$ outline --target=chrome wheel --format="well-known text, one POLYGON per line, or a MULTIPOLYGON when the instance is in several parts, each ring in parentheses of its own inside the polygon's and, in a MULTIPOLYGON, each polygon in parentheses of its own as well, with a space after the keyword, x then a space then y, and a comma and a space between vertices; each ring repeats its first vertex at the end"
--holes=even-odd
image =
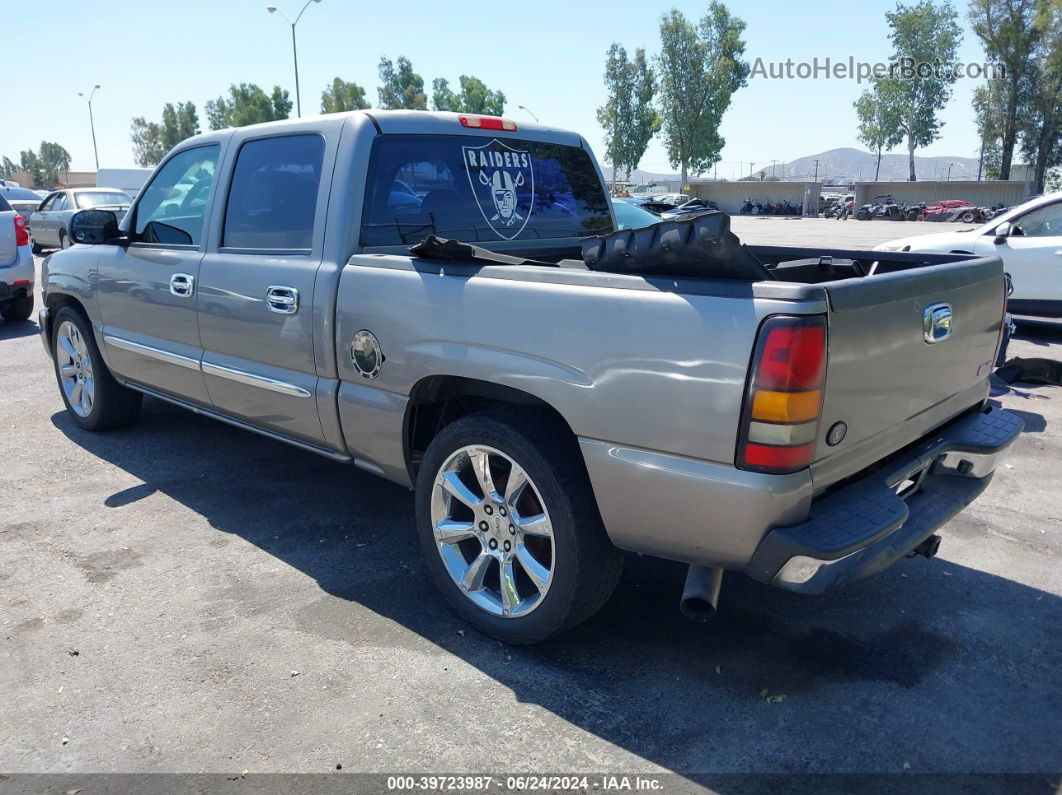
POLYGON ((431 522, 437 549, 452 580, 469 600, 492 615, 510 618, 526 616, 541 604, 552 582, 555 564, 555 548, 551 521, 539 491, 523 469, 510 457, 496 449, 480 444, 459 448, 441 466, 434 480, 431 497, 431 522))
POLYGON ((63 321, 56 334, 56 363, 63 391, 71 409, 80 417, 86 417, 91 413, 95 396, 93 369, 89 348, 76 325, 69 321, 63 321))

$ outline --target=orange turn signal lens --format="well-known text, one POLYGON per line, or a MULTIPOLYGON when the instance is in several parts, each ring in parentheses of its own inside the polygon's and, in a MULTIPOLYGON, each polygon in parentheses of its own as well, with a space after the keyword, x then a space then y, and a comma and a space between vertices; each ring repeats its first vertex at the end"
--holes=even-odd
POLYGON ((816 419, 819 413, 821 400, 821 390, 797 392, 782 392, 763 390, 757 390, 754 395, 751 415, 752 419, 769 422, 782 422, 787 423, 804 422, 816 419))

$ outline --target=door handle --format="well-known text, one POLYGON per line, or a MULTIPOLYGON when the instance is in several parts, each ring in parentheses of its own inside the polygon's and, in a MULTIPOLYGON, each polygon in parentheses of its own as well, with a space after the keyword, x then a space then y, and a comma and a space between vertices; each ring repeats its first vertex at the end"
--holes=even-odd
POLYGON ((266 302, 270 311, 281 314, 292 315, 298 312, 299 298, 299 291, 295 288, 283 286, 268 286, 266 293, 266 302))
POLYGON ((194 293, 194 277, 189 274, 181 273, 176 273, 171 277, 170 284, 170 291, 174 296, 186 298, 191 297, 194 293))

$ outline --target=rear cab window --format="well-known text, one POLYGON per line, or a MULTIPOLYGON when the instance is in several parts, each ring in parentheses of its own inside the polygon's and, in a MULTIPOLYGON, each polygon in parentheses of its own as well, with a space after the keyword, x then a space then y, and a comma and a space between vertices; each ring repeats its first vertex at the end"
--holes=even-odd
POLYGON ((221 246, 230 249, 307 252, 311 250, 325 144, 324 138, 315 132, 252 140, 243 144, 239 151, 226 204, 221 246))
POLYGON ((589 154, 581 147, 508 138, 454 135, 394 135, 377 136, 372 146, 361 230, 361 247, 413 245, 430 234, 471 243, 487 244, 508 241, 540 241, 552 239, 579 238, 613 231, 609 203, 589 154))

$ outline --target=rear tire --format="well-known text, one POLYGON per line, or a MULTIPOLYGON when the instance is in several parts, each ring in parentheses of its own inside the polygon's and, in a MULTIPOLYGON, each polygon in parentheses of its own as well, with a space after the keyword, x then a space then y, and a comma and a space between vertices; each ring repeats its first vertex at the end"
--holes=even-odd
POLYGON ((142 394, 123 386, 116 381, 103 361, 90 324, 82 313, 70 306, 62 306, 53 319, 52 346, 56 379, 69 416, 82 430, 99 431, 120 427, 134 421, 139 414, 142 402, 142 394))
POLYGON ((44 249, 34 240, 31 244, 31 253, 36 256, 40 256, 44 253, 44 249))
POLYGON ((33 296, 27 296, 10 301, 0 309, 0 314, 6 322, 23 322, 29 319, 32 314, 34 304, 34 300, 33 296))
POLYGON ((71 248, 73 244, 69 237, 64 230, 59 230, 59 249, 64 250, 71 248))
POLYGON ((454 611, 487 635, 510 644, 532 644, 551 638, 588 619, 606 603, 619 581, 624 555, 612 545, 601 520, 578 446, 570 431, 545 412, 500 408, 469 414, 445 427, 430 444, 422 460, 416 486, 416 518, 421 547, 434 581, 454 611), (473 462, 487 460, 491 496, 486 495, 473 462), (514 488, 512 483, 526 480, 523 490, 514 488), (549 527, 548 541, 542 530, 549 527))

